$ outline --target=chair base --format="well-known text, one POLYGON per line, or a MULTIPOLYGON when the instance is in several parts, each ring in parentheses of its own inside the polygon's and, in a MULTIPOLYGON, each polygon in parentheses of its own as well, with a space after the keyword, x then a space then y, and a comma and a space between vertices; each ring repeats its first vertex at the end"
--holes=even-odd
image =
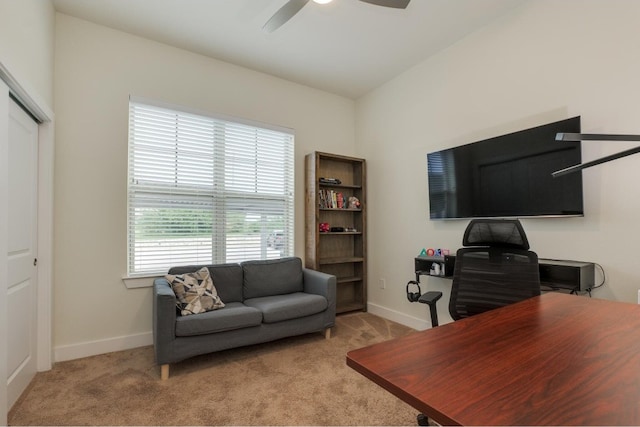
POLYGON ((423 414, 418 414, 417 417, 417 424, 420 426, 430 426, 429 421, 427 416, 423 414))

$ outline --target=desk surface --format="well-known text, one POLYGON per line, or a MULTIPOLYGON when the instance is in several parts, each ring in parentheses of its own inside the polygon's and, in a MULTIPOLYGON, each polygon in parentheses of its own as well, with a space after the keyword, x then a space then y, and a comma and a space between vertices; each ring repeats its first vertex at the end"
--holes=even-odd
POLYGON ((607 301, 557 293, 549 293, 513 305, 445 325, 353 351, 347 353, 347 365, 351 367, 440 424, 479 425, 640 425, 640 305, 607 301))

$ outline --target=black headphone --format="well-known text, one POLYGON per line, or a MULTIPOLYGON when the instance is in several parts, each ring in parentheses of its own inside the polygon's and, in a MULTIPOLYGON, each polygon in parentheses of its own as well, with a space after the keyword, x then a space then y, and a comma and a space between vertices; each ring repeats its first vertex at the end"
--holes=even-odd
POLYGON ((421 291, 419 283, 415 281, 412 280, 407 283, 406 288, 407 299, 411 302, 417 302, 419 299, 421 295, 421 291), (413 284, 417 286, 418 290, 418 292, 411 292, 409 291, 409 287, 412 283, 413 284))

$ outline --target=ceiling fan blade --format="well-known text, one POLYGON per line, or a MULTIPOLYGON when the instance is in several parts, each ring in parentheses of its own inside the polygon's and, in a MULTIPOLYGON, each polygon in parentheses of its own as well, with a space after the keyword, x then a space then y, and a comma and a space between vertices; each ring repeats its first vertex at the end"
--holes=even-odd
POLYGON ((284 24, 300 11, 308 2, 310 0, 289 0, 286 4, 279 9, 264 25, 262 29, 270 33, 277 29, 284 24))
POLYGON ((393 8, 404 9, 408 6, 410 0, 361 0, 361 1, 372 4, 380 6, 393 8))

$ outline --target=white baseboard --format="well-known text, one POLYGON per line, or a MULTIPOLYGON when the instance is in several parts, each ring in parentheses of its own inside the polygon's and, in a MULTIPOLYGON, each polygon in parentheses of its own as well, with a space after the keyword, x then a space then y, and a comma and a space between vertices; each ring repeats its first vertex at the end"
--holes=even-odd
POLYGON ((418 330, 424 330, 430 328, 431 326, 430 322, 408 315, 404 313, 389 309, 389 308, 372 303, 367 303, 367 309, 370 313, 415 329, 418 330))
MULTIPOLYGON (((85 342, 75 344, 59 346, 54 348, 54 361, 59 362, 93 356, 117 351, 121 351, 153 344, 153 337, 152 332, 138 334, 85 342)), ((370 313, 412 328, 418 330, 425 330, 431 326, 429 322, 373 303, 368 303, 367 308, 370 313)))
POLYGON ((69 345, 59 346, 54 348, 54 361, 58 362, 86 357, 145 346, 153 345, 153 336, 151 332, 112 338, 101 340, 92 341, 69 345))

